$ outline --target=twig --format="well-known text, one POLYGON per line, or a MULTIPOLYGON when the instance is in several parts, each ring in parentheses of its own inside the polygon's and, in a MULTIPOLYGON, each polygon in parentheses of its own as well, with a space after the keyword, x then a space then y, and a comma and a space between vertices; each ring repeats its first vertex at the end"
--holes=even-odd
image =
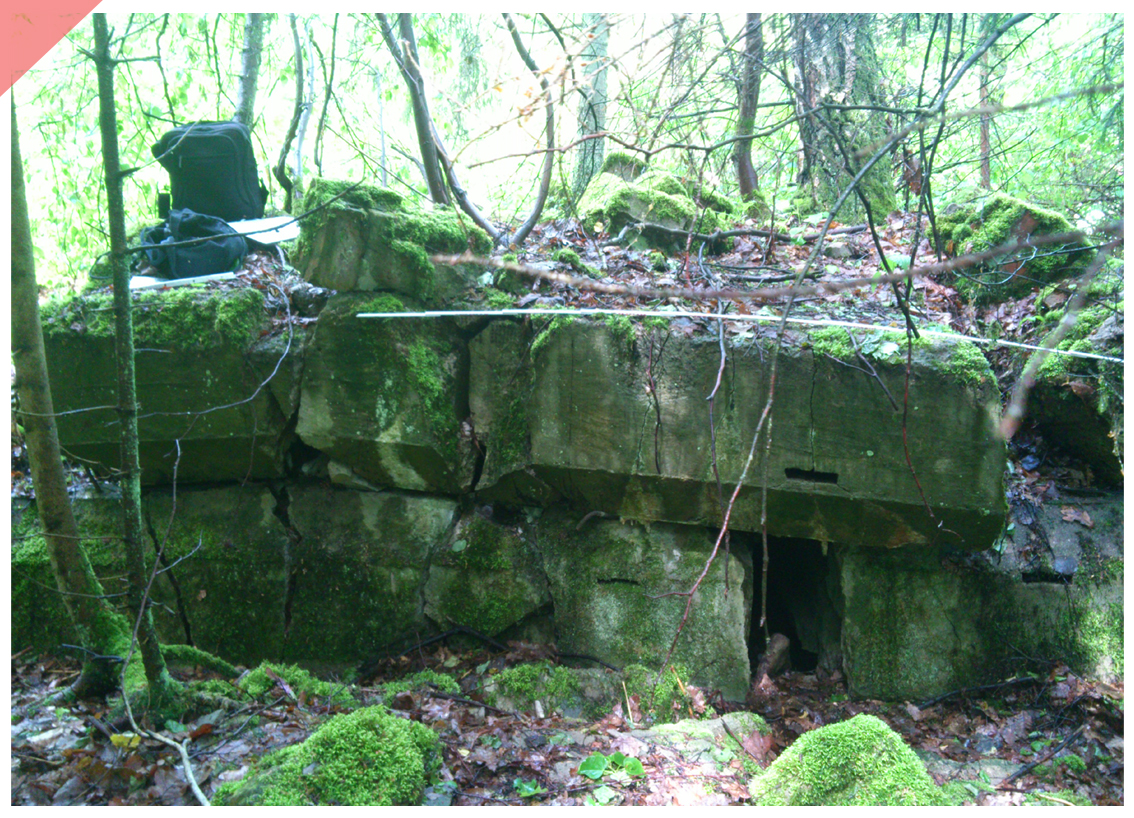
POLYGON ((1001 782, 1001 786, 1010 784, 1036 767, 1050 759, 1065 748, 1074 740, 1080 736, 1086 728, 1087 724, 1082 724, 1055 747, 1034 761, 1022 767, 1001 782))

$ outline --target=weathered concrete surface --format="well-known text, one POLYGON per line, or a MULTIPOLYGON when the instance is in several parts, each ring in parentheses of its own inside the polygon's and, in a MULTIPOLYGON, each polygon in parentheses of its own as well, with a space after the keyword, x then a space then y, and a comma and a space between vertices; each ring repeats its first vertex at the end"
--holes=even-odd
POLYGON ((179 490, 175 499, 166 491, 148 493, 143 506, 152 542, 163 548, 163 566, 173 566, 159 575, 154 586, 154 622, 162 638, 175 642, 188 642, 231 661, 253 666, 263 660, 279 660, 286 639, 286 605, 291 544, 285 527, 276 515, 277 499, 264 485, 204 490, 179 490))
POLYGON ((289 661, 356 660, 373 656, 378 650, 405 639, 433 632, 423 613, 423 596, 432 554, 449 538, 457 516, 457 503, 446 498, 409 495, 392 492, 363 492, 337 489, 318 484, 289 487, 287 514, 295 535, 289 570, 290 581, 287 643, 285 657, 289 661))
POLYGON ((468 627, 490 636, 494 636, 517 624, 551 603, 547 581, 540 565, 539 556, 529 539, 533 534, 532 528, 524 523, 508 526, 491 522, 478 512, 467 513, 446 542, 434 553, 424 591, 426 615, 443 630, 456 625, 468 627))
POLYGON ((492 247, 488 235, 450 208, 421 209, 390 190, 363 186, 349 191, 347 183, 316 179, 304 199, 304 210, 326 205, 303 222, 295 262, 308 281, 318 286, 340 291, 388 291, 429 303, 447 302, 463 294, 484 270, 475 267, 432 265, 429 254, 459 254, 469 249, 486 255, 492 247), (343 197, 330 201, 335 194, 343 197))
MULTIPOLYGON (((559 649, 563 652, 594 656, 618 667, 633 663, 658 666, 674 639, 685 610, 686 597, 660 595, 688 592, 705 567, 713 547, 712 531, 700 527, 664 525, 639 526, 610 521, 590 521, 579 531, 576 519, 544 515, 540 522, 539 541, 554 603, 559 649)), ((725 579, 725 556, 722 550, 696 593, 693 606, 671 659, 689 668, 695 682, 710 682, 732 700, 742 698, 749 682, 747 639, 752 593, 752 568, 735 552, 727 559, 728 583, 725 579)))
POLYGON ((859 548, 845 549, 838 559, 844 606, 842 637, 844 667, 852 694, 870 698, 919 700, 1002 676, 1003 669, 1017 667, 1024 657, 1059 657, 1077 670, 1106 679, 1122 678, 1123 668, 1122 500, 1117 497, 1081 498, 1066 506, 1055 504, 1039 509, 1027 524, 1019 522, 992 550, 978 555, 966 555, 944 549, 904 549, 892 553, 859 548), (1064 507, 1086 514, 1093 526, 1064 518, 1064 507))
POLYGON ((398 299, 353 294, 334 296, 323 310, 307 349, 296 430, 303 442, 353 470, 357 475, 380 485, 422 491, 457 494, 470 489, 477 456, 468 435, 462 433, 461 423, 468 415, 468 348, 451 322, 418 320, 369 320, 356 318, 357 313, 395 311, 404 308, 398 299))
MULTIPOLYGON (((907 462, 900 414, 894 411, 878 381, 897 397, 904 392, 904 357, 893 353, 873 361, 878 378, 797 345, 779 354, 768 478, 768 529, 775 535, 891 548, 942 541, 975 549, 989 547, 1003 523, 1004 444, 995 437, 999 398, 982 358, 979 369, 961 370, 948 343, 915 347, 906 438, 917 481, 907 462)), ((478 492, 516 502, 548 496, 548 487, 582 508, 603 510, 630 519, 717 525, 722 517, 712 467, 707 397, 712 391, 720 363, 716 340, 673 336, 651 364, 643 341, 627 326, 578 321, 555 324, 533 343, 530 371, 504 380, 516 362, 514 353, 492 349, 495 342, 514 344, 517 330, 495 330, 472 343, 472 405, 476 430, 489 449, 478 492), (660 403, 660 427, 648 380, 652 373, 660 403)), ((721 481, 730 488, 742 472, 767 395, 769 369, 756 350, 733 349, 716 401, 715 446, 721 481)), ((757 462, 748 472, 730 523, 739 530, 760 530, 762 470, 757 462)))
MULTIPOLYGON (((139 298, 135 310, 136 338, 136 386, 140 405, 138 427, 143 483, 169 483, 175 470, 179 481, 189 483, 283 476, 285 452, 292 438, 288 426, 289 411, 270 388, 258 391, 265 353, 249 352, 266 321, 260 293, 252 289, 228 293, 207 293, 196 288, 161 299, 151 294, 139 298)), ((45 347, 55 409, 60 415, 57 420, 61 444, 70 454, 115 468, 119 467, 119 427, 116 392, 117 372, 109 297, 82 299, 45 317, 45 347)), ((280 368, 290 373, 295 357, 280 368)))

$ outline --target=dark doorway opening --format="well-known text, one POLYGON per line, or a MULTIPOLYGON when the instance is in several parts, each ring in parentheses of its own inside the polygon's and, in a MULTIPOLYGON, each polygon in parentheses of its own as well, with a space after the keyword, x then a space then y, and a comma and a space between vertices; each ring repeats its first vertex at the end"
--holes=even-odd
MULTIPOLYGON (((804 672, 815 671, 822 657, 829 664, 837 654, 839 625, 829 594, 830 561, 819 541, 768 536, 767 629, 768 634, 781 633, 791 641, 791 669, 804 672)), ((753 607, 748 645, 751 668, 755 672, 759 657, 766 647, 765 631, 760 625, 760 602, 763 553, 761 538, 754 537, 752 554, 754 573, 753 607)))

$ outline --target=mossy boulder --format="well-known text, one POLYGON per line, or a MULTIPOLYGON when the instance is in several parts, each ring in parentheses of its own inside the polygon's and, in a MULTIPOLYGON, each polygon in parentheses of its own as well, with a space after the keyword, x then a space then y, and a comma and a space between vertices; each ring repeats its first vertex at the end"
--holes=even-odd
POLYGON ((749 781, 749 790, 752 803, 758 806, 921 806, 944 805, 944 798, 939 787, 933 782, 921 761, 893 730, 875 716, 861 714, 848 721, 829 725, 804 733, 773 762, 765 772, 749 781))
POLYGON ((377 485, 450 494, 463 493, 470 488, 476 462, 475 446, 461 424, 468 416, 468 353, 466 344, 454 323, 446 319, 359 319, 357 314, 405 311, 405 305, 392 295, 338 294, 328 301, 307 347, 296 431, 303 442, 351 469, 358 476, 377 485))
MULTIPOLYGON (((290 415, 271 388, 256 390, 272 371, 253 351, 267 322, 262 292, 249 287, 227 290, 180 287, 168 290, 132 293, 135 334, 136 390, 141 409, 138 420, 140 459, 144 484, 167 483, 173 478, 175 465, 180 482, 238 480, 283 476, 286 454, 293 437, 288 424, 290 415)), ((41 311, 47 359, 55 409, 60 413, 91 409, 57 417, 60 442, 69 453, 113 468, 119 467, 119 441, 112 299, 109 293, 97 292, 88 295, 50 300, 41 311)), ((299 356, 300 343, 293 344, 289 355, 299 356)), ((291 357, 279 371, 291 372, 291 357)))
POLYGON ((626 181, 632 181, 645 172, 648 166, 647 162, 636 156, 625 152, 612 152, 605 156, 599 173, 608 173, 619 177, 626 181))
MULTIPOLYGON (((1041 367, 1027 407, 1029 417, 1035 420, 1048 442, 1087 463, 1099 481, 1111 485, 1121 485, 1123 480, 1124 410, 1124 285, 1121 277, 1113 273, 1092 283, 1087 306, 1077 314, 1075 323, 1057 347, 1059 351, 1108 356, 1113 360, 1050 353, 1041 367)), ((1037 310, 1041 311, 1045 329, 1055 326, 1065 315, 1066 300, 1054 308, 1046 308, 1042 300, 1037 298, 1037 310)), ((1062 285, 1056 294, 1070 298, 1076 289, 1074 283, 1062 285)), ((1025 366, 1026 356, 1020 355, 1018 366, 1025 366)))
POLYGON ((335 716, 319 728, 304 742, 275 752, 261 760, 243 780, 222 786, 212 798, 215 805, 242 806, 294 806, 317 805, 366 806, 411 806, 420 804, 430 775, 440 767, 440 745, 436 734, 420 723, 400 718, 379 705, 335 716))
MULTIPOLYGON (((674 251, 684 248, 685 238, 681 233, 690 231, 709 234, 726 227, 732 217, 731 205, 724 198, 706 195, 704 201, 695 200, 688 186, 674 175, 659 171, 648 171, 628 179, 619 173, 606 172, 598 174, 589 184, 579 201, 578 208, 584 223, 591 228, 600 223, 605 232, 615 235, 629 225, 643 225, 631 236, 631 246, 640 249, 654 249, 674 251)), ((722 245, 713 247, 713 251, 724 249, 722 245)))
POLYGON ((458 254, 469 250, 486 256, 492 245, 486 233, 454 210, 442 207, 427 209, 417 206, 392 191, 363 185, 331 202, 332 198, 348 188, 350 183, 318 179, 313 182, 304 199, 303 211, 326 206, 302 222, 295 263, 309 283, 339 291, 386 290, 430 303, 448 302, 462 295, 483 271, 469 266, 434 265, 429 259, 430 254, 458 254))
MULTIPOLYGON (((616 666, 631 664, 658 665, 676 636, 685 611, 686 596, 670 595, 688 591, 702 572, 713 549, 713 532, 700 527, 664 525, 638 526, 612 521, 590 521, 579 531, 577 519, 544 514, 540 521, 539 542, 554 604, 560 651, 593 656, 616 666)), ((752 590, 752 568, 741 549, 734 549, 727 559, 728 584, 726 589, 726 557, 720 554, 697 591, 696 599, 677 644, 672 660, 690 668, 694 682, 709 681, 731 699, 742 699, 749 682, 747 639, 752 590)))
POLYGON ((538 555, 517 528, 494 523, 475 511, 465 515, 443 546, 436 551, 430 564, 428 580, 424 588, 425 614, 441 628, 464 626, 494 637, 550 603, 547 582, 540 569, 538 555))
MULTIPOLYGON (((984 251, 1019 239, 1068 232, 1073 228, 1062 215, 997 192, 973 204, 959 207, 938 218, 939 250, 954 255, 984 251)), ((1094 256, 1084 241, 1067 247, 1046 246, 1004 259, 995 259, 957 274, 953 282, 958 290, 981 302, 995 302, 1024 295, 1037 286, 1078 275, 1094 256)))

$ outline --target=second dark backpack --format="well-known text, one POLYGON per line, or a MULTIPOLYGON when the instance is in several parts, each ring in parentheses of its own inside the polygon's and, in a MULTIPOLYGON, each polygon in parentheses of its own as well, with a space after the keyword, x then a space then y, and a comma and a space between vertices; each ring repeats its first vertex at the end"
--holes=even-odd
POLYGON ((173 210, 165 223, 142 231, 140 239, 147 262, 163 276, 174 279, 194 277, 230 271, 239 266, 248 250, 246 240, 222 219, 186 210, 173 210), (199 243, 180 246, 170 245, 199 238, 199 243))
POLYGON ((248 127, 238 122, 197 122, 177 127, 165 133, 150 150, 170 175, 173 210, 186 209, 231 221, 262 218, 268 193, 259 179, 248 127))

